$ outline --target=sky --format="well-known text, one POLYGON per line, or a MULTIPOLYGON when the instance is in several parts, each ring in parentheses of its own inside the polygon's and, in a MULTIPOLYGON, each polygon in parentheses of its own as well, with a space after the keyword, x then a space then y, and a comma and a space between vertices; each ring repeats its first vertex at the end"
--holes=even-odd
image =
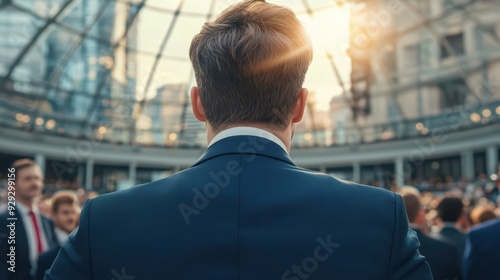
MULTIPOLYGON (((307 0, 312 10, 316 10, 313 16, 306 14, 302 0, 269 0, 268 2, 284 5, 294 10, 309 32, 313 41, 314 53, 313 61, 309 69, 304 86, 316 95, 316 110, 328 110, 330 101, 333 96, 341 94, 342 90, 334 73, 330 62, 326 55, 327 50, 332 54, 346 87, 349 88, 349 78, 351 67, 349 58, 346 54, 349 42, 349 25, 350 9, 348 5, 339 6, 330 0, 307 0)), ((157 66, 152 79, 148 79, 154 64, 154 57, 150 55, 139 55, 137 69, 137 87, 139 94, 137 100, 145 97, 139 93, 147 89, 146 98, 153 98, 156 94, 156 89, 165 84, 186 83, 194 84, 191 67, 188 57, 189 44, 194 35, 198 33, 207 18, 207 14, 210 9, 211 1, 191 0, 184 0, 180 15, 174 23, 174 27, 170 33, 170 37, 162 53, 163 55, 157 66)), ((149 0, 146 8, 141 13, 138 23, 138 29, 137 48, 148 52, 155 53, 159 51, 163 40, 174 20, 173 12, 179 5, 179 1, 149 0)), ((238 1, 234 0, 217 0, 215 4, 212 19, 224 9, 238 1)))

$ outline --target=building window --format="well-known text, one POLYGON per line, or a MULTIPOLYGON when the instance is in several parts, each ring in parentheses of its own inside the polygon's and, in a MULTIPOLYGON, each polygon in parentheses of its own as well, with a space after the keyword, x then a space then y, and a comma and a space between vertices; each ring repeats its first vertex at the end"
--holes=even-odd
POLYGON ((429 40, 425 40, 415 45, 410 45, 405 47, 403 53, 404 51, 403 67, 406 69, 413 69, 421 67, 427 67, 431 65, 432 61, 432 50, 433 42, 429 40))
POLYGON ((497 26, 495 25, 489 25, 485 26, 477 26, 476 29, 475 35, 477 47, 480 50, 486 48, 490 48, 497 47, 497 39, 498 35, 497 30, 497 26))
POLYGON ((463 33, 457 33, 459 34, 449 35, 445 36, 441 45, 441 59, 445 59, 454 55, 461 55, 465 53, 463 33))
POLYGON ((421 66, 427 67, 431 65, 433 60, 432 51, 433 46, 433 42, 430 40, 423 40, 419 45, 419 62, 421 66))
POLYGON ((411 68, 415 68, 417 67, 418 57, 418 50, 417 45, 409 45, 411 46, 406 46, 404 49, 404 54, 403 65, 405 68, 406 69, 411 68))
POLYGON ((468 89, 466 82, 462 77, 455 79, 440 83, 439 86, 441 94, 441 109, 452 108, 457 106, 464 105, 466 100, 468 89))

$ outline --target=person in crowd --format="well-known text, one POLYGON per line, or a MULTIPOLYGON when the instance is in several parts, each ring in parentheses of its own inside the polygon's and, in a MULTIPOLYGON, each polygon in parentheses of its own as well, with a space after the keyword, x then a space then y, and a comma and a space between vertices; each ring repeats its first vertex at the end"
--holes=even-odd
POLYGON ((500 257, 500 218, 495 218, 497 219, 490 220, 472 228, 467 237, 466 247, 464 255, 463 269, 464 280, 498 280, 500 277, 500 271, 498 264, 500 257))
POLYGON ((60 248, 68 239, 70 233, 76 228, 80 212, 80 208, 76 194, 71 191, 58 191, 52 198, 51 210, 53 219, 55 226, 55 233, 57 238, 58 244, 54 247, 40 255, 38 259, 36 278, 38 280, 43 280, 45 271, 49 269, 58 254, 60 248))
POLYGON ((458 229, 456 225, 460 219, 464 219, 465 217, 462 212, 464 207, 463 203, 461 199, 457 197, 444 197, 440 202, 437 207, 438 216, 442 224, 440 230, 432 234, 432 237, 436 238, 443 241, 450 243, 454 245, 461 260, 465 246, 465 241, 466 235, 458 229))
POLYGON ((8 193, 7 189, 2 186, 0 186, 0 214, 8 209, 8 193))
POLYGON ((420 253, 425 256, 430 266, 434 280, 461 279, 460 262, 457 250, 449 243, 435 239, 424 234, 422 230, 425 226, 425 215, 421 205, 419 192, 415 188, 405 187, 400 192, 403 199, 410 224, 410 226, 417 234, 418 239, 420 242, 420 253))
POLYGON ((45 216, 45 217, 52 218, 51 205, 51 201, 50 197, 44 197, 39 200, 37 205, 39 210, 41 214, 45 216))
POLYGON ((430 280, 432 276, 429 266, 418 251, 419 243, 414 232, 409 227, 402 198, 390 191, 343 181, 331 176, 298 168, 290 158, 289 153, 295 123, 301 122, 307 102, 307 90, 302 85, 312 57, 311 42, 302 24, 290 9, 263 1, 249 0, 234 4, 213 21, 205 24, 191 42, 190 55, 198 85, 191 89, 192 107, 195 117, 206 125, 208 149, 192 167, 161 180, 87 200, 82 210, 79 227, 63 246, 44 279, 108 279, 115 276, 143 279, 378 279, 430 280))
POLYGON ((27 159, 21 159, 16 161, 12 164, 11 168, 15 169, 15 210, 5 212, 0 215, 0 279, 13 280, 22 280, 33 279, 36 271, 37 258, 42 253, 46 251, 56 244, 53 222, 49 219, 40 214, 37 205, 37 198, 41 195, 43 187, 43 176, 40 168, 33 160, 27 159), (13 231, 15 237, 15 241, 6 237, 11 237, 13 231), (9 219, 7 218, 15 218, 15 220, 9 219), (14 256, 11 255, 14 250, 14 256))
POLYGON ((482 205, 475 206, 470 215, 471 219, 473 225, 477 225, 481 223, 485 222, 489 220, 495 219, 496 217, 495 213, 487 206, 483 205, 482 205))

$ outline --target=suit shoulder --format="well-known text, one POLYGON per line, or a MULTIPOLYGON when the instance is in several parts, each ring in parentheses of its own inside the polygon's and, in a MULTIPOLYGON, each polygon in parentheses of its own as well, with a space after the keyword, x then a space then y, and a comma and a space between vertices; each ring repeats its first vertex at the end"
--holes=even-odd
POLYGON ((327 174, 323 175, 329 177, 331 181, 332 180, 334 184, 338 184, 344 187, 348 190, 352 190, 358 192, 363 192, 368 194, 371 195, 379 196, 389 198, 394 198, 395 194, 394 192, 388 190, 383 188, 360 184, 350 181, 337 178, 331 175, 325 175, 327 174))
POLYGON ((151 182, 134 186, 128 189, 113 192, 100 195, 92 199, 92 205, 98 205, 112 203, 119 203, 123 201, 129 202, 138 200, 139 199, 146 199, 151 197, 155 197, 161 192, 166 190, 170 187, 174 187, 179 180, 184 180, 187 178, 189 178, 190 168, 176 173, 170 176, 151 182))
POLYGON ((369 197, 376 200, 382 199, 383 200, 394 200, 396 194, 393 192, 382 188, 365 185, 337 178, 334 176, 327 174, 312 171, 299 168, 299 171, 305 175, 303 176, 308 176, 307 181, 311 182, 311 185, 322 186, 320 187, 326 186, 330 188, 334 188, 338 192, 355 197, 369 197))
POLYGON ((469 236, 472 238, 478 237, 479 238, 482 236, 493 234, 497 234, 496 235, 500 234, 500 218, 496 218, 496 219, 485 222, 475 227, 473 227, 469 233, 469 236))

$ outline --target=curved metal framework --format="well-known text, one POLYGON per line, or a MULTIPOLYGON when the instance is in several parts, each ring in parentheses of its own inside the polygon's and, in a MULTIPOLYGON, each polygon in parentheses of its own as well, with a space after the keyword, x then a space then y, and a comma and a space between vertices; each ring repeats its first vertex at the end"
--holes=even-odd
MULTIPOLYGON (((196 136, 187 133, 186 129, 193 120, 190 116, 188 92, 194 78, 188 57, 179 53, 187 53, 186 46, 190 39, 182 30, 188 27, 196 31, 203 21, 208 21, 231 1, 205 1, 196 8, 195 0, 162 1, 140 0, 21 0, 1 0, 0 5, 0 17, 9 13, 11 18, 0 22, 0 33, 10 29, 11 43, 0 47, 7 49, 9 58, 0 59, 0 126, 7 126, 35 132, 56 134, 76 138, 90 138, 100 141, 141 146, 198 147, 196 136), (22 33, 23 29, 35 29, 31 33, 25 34, 21 45, 15 45, 15 33, 22 33), (160 22, 155 26, 151 26, 151 18, 166 19, 167 23, 160 22), (186 17, 197 23, 192 26, 179 22, 186 17), (24 26, 17 24, 16 20, 24 20, 24 26), (36 66, 41 72, 35 72, 36 66), (165 77, 158 76, 165 73, 165 77)), ((455 4, 449 0, 450 9, 434 17, 425 16, 411 0, 401 0, 402 4, 421 20, 416 24, 384 34, 376 40, 380 44, 390 41, 406 33, 423 28, 429 31, 439 44, 455 57, 454 62, 463 78, 476 69, 470 69, 464 65, 448 40, 440 35, 435 25, 440 22, 459 13, 466 20, 479 27, 484 27, 480 19, 470 11, 476 1, 455 4)), ((356 5, 357 1, 321 1, 301 0, 294 8, 297 14, 307 16, 313 19, 316 13, 326 12, 342 4, 356 5)), ((332 83, 340 88, 342 101, 335 98, 331 101, 349 106, 353 97, 349 90, 350 83, 344 80, 334 57, 324 46, 325 56, 333 70, 332 83)), ((387 89, 383 92, 373 92, 372 97, 390 95, 398 107, 397 96, 417 84, 395 85, 387 75, 387 89)), ((349 134, 363 134, 367 131, 378 131, 379 127, 364 127, 355 122, 344 130, 349 134)), ((439 116, 414 120, 408 120, 399 108, 400 121, 413 125, 417 123, 430 123, 439 116)), ((500 35, 486 28, 484 32, 500 46, 500 35)), ((484 103, 484 108, 491 111, 492 119, 500 114, 500 109, 484 103)), ((352 143, 364 141, 362 136, 353 138, 352 143)), ((310 131, 316 136, 314 120, 310 131)), ((380 127, 396 127, 391 122, 380 127)), ((468 95, 476 93, 469 86, 468 95)), ((403 135, 413 135, 414 131, 409 131, 403 135)), ((385 65, 377 65, 383 70, 385 65)))

